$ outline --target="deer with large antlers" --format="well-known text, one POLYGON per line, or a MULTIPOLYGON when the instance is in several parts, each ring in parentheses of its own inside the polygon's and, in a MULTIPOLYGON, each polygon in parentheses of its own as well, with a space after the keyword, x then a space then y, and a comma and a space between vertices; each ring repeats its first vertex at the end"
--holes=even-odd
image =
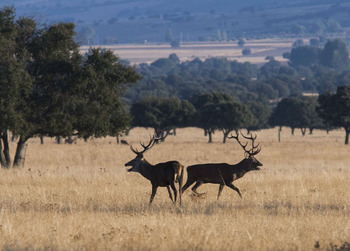
POLYGON ((259 153, 261 149, 258 143, 255 147, 254 142, 257 136, 255 133, 255 135, 245 136, 241 133, 241 134, 245 139, 250 140, 252 144, 252 148, 248 150, 246 149, 248 142, 246 144, 242 144, 239 139, 239 135, 234 136, 232 135, 227 138, 232 139, 236 139, 245 152, 245 158, 240 162, 236 164, 232 165, 225 163, 212 163, 192 165, 187 167, 187 172, 188 176, 186 184, 182 188, 182 193, 195 182, 196 182, 192 189, 192 190, 196 195, 200 195, 196 190, 200 185, 207 183, 219 184, 219 189, 217 197, 218 200, 225 185, 236 191, 242 199, 240 191, 237 187, 232 184, 233 181, 238 179, 244 176, 247 172, 255 170, 260 170, 259 166, 263 166, 254 156, 259 153))
POLYGON ((149 204, 151 204, 155 196, 158 187, 167 187, 170 199, 175 203, 177 199, 177 191, 174 183, 179 183, 179 192, 180 206, 181 204, 181 190, 183 178, 183 165, 176 161, 171 161, 163 163, 159 163, 155 165, 150 164, 143 156, 145 152, 153 147, 161 138, 156 138, 153 135, 147 145, 140 143, 144 149, 141 151, 135 150, 131 145, 130 147, 131 151, 137 155, 134 159, 125 164, 125 166, 132 166, 127 172, 137 172, 150 181, 152 185, 152 193, 150 199, 149 204), (173 191, 174 195, 174 200, 170 189, 170 187, 173 191))

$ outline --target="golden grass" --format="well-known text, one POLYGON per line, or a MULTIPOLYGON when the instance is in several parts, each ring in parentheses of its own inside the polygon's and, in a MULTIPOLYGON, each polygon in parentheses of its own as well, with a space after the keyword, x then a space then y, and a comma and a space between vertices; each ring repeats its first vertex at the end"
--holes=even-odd
MULTIPOLYGON (((343 144, 344 131, 333 131, 329 135, 321 131, 303 137, 298 133, 292 137, 288 129, 283 129, 282 142, 277 143, 277 129, 258 131, 258 140, 263 148, 257 157, 264 165, 261 171, 252 172, 234 183, 242 191, 243 199, 235 192, 228 188, 224 189, 219 201, 215 200, 218 186, 207 184, 199 188, 199 192, 207 192, 206 197, 195 200, 190 199, 190 189, 183 194, 183 208, 172 206, 165 188, 159 188, 152 206, 148 207, 151 184, 138 173, 127 173, 124 164, 135 156, 126 145, 116 145, 114 138, 96 139, 71 145, 56 145, 52 139, 45 139, 45 144, 41 146, 38 139, 31 140, 27 150, 25 166, 19 169, 0 170, 0 249, 102 250, 312 250, 315 242, 319 241, 322 250, 328 248, 330 242, 338 244, 350 240, 350 153, 350 147, 343 144)), ((242 149, 232 140, 225 144, 221 143, 222 133, 217 132, 214 137, 215 143, 208 144, 201 130, 193 128, 178 129, 177 137, 169 136, 165 143, 156 146, 144 155, 152 163, 176 159, 186 166, 194 163, 217 162, 237 163, 243 156, 242 149)), ((146 142, 151 131, 136 127, 125 139, 137 147, 140 139, 146 142)))

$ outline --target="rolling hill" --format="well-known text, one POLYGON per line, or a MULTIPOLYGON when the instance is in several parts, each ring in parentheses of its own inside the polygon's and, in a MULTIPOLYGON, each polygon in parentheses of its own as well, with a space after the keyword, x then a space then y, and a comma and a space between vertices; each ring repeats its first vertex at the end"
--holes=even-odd
POLYGON ((1 5, 13 5, 16 9, 18 16, 33 16, 40 22, 50 24, 63 21, 76 23, 81 43, 88 44, 143 43, 151 42, 156 43, 167 42, 171 40, 186 41, 219 41, 234 40, 241 37, 252 38, 299 36, 304 34, 318 36, 337 33, 343 35, 348 29, 349 24, 350 2, 343 0, 297 0, 293 1, 283 0, 268 0, 264 1, 254 0, 243 1, 239 0, 181 0, 174 1, 166 0, 128 0, 106 1, 89 0, 85 1, 79 0, 75 1, 61 0, 3 0, 1 5))

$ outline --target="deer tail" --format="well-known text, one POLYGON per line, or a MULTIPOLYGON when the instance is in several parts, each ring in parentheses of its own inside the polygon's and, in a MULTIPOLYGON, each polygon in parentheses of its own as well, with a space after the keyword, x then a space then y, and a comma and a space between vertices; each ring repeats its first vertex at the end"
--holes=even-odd
POLYGON ((179 193, 180 207, 182 203, 182 190, 183 178, 184 166, 178 162, 175 165, 175 183, 178 183, 179 185, 179 193))
POLYGON ((183 178, 183 174, 184 166, 182 164, 178 163, 176 163, 175 166, 175 183, 182 183, 183 178))

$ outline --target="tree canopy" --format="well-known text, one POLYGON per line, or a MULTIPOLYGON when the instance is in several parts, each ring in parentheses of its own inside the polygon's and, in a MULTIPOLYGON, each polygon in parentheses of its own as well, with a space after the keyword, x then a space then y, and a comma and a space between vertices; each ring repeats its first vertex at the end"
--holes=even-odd
POLYGON ((288 98, 284 98, 279 102, 271 115, 270 120, 269 118, 270 125, 282 127, 283 126, 289 127, 292 129, 292 133, 294 133, 294 129, 299 128, 301 129, 303 135, 305 135, 306 128, 309 128, 311 133, 314 128, 322 128, 323 125, 318 116, 316 112, 317 100, 315 97, 292 97, 288 98))
POLYGON ((200 128, 204 129, 205 133, 208 134, 209 139, 209 143, 212 142, 212 134, 218 129, 222 131, 224 135, 223 140, 224 144, 226 141, 226 139, 230 132, 238 130, 242 128, 247 128, 253 125, 255 121, 255 117, 251 112, 246 105, 239 103, 232 97, 224 93, 216 92, 210 93, 203 93, 194 97, 192 101, 196 109, 197 113, 194 125, 200 128))
POLYGON ((0 121, 1 147, 4 146, 3 154, 0 154, 0 159, 2 166, 10 167, 10 161, 8 143, 8 130, 19 137, 13 165, 18 166, 21 161, 24 146, 28 139, 37 136, 68 136, 75 134, 81 137, 115 135, 127 128, 129 119, 121 101, 127 87, 140 78, 133 68, 122 65, 112 52, 93 48, 90 55, 82 56, 79 51, 79 45, 74 41, 75 31, 75 25, 71 23, 60 23, 49 26, 44 25, 38 29, 35 20, 28 18, 15 19, 15 12, 13 8, 5 7, 0 10, 0 113, 1 117, 0 121))
POLYGON ((345 85, 337 88, 336 93, 327 92, 319 97, 318 102, 319 102, 319 106, 317 110, 321 118, 325 120, 325 122, 333 126, 337 127, 341 127, 345 129, 346 136, 345 137, 345 144, 349 144, 350 124, 350 85, 345 85))
POLYGON ((145 99, 137 101, 132 105, 131 109, 131 113, 133 117, 132 125, 136 128, 136 126, 153 128, 155 132, 156 137, 162 138, 167 136, 170 130, 180 127, 185 127, 191 125, 191 121, 195 115, 195 109, 192 104, 187 101, 182 101, 177 98, 166 98, 150 97, 145 99))

